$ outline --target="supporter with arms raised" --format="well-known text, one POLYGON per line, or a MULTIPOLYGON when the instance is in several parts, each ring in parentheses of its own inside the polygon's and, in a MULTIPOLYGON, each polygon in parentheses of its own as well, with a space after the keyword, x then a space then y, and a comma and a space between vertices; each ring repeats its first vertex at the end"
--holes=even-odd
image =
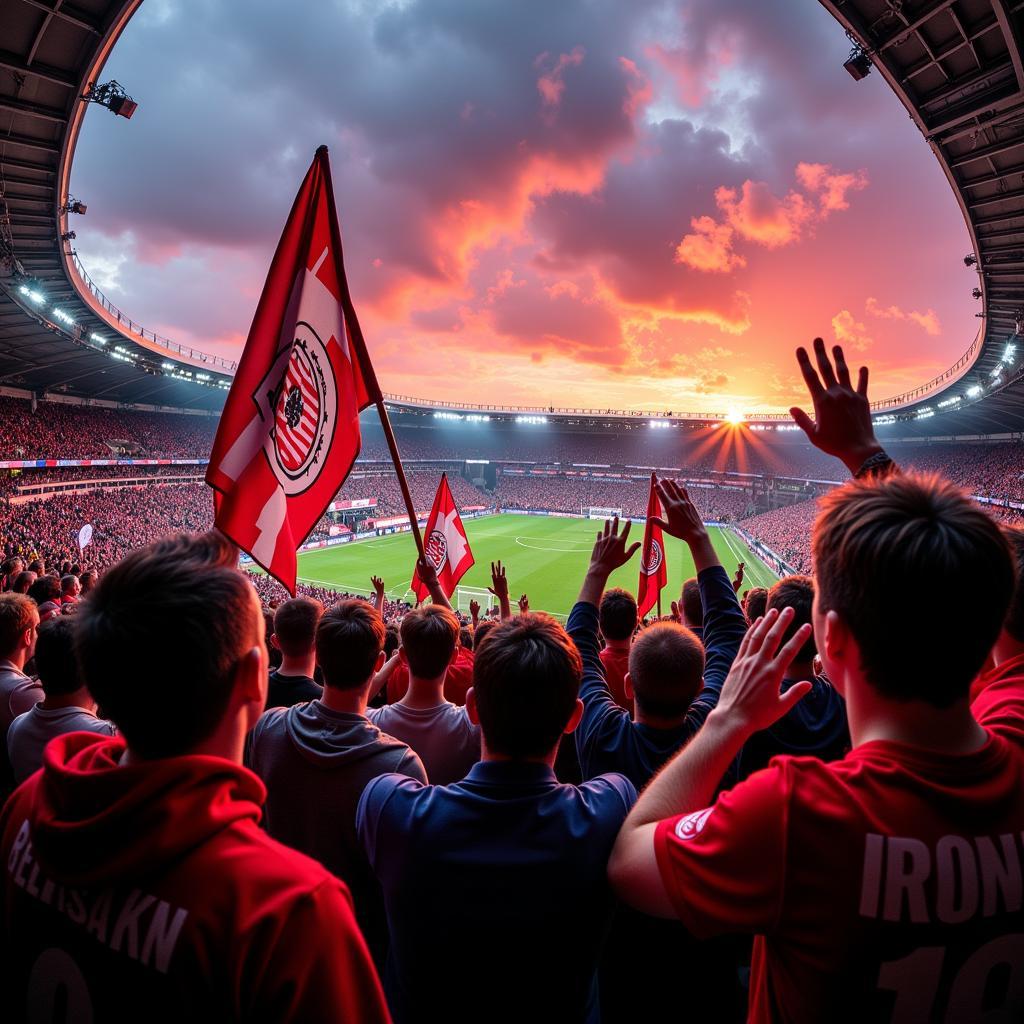
MULTIPOLYGON (((575 735, 584 779, 609 771, 620 771, 640 790, 659 767, 698 730, 714 706, 745 629, 745 621, 728 575, 721 565, 700 516, 687 493, 672 480, 656 483, 665 518, 658 521, 664 531, 687 542, 698 572, 706 648, 690 629, 673 622, 659 622, 645 629, 632 645, 624 684, 626 697, 637 703, 632 717, 617 705, 607 685, 597 640, 598 610, 607 579, 606 564, 592 561, 566 628, 583 657, 584 673, 580 696, 585 710, 575 735)), ((618 533, 618 520, 605 530, 618 533)), ((627 521, 622 535, 627 538, 630 525, 627 521)))
MULTIPOLYGON (((384 890, 392 943, 386 986, 394 1018, 400 1022, 599 1021, 596 965, 613 906, 606 876, 607 853, 635 795, 634 787, 621 775, 600 776, 577 787, 559 783, 552 769, 561 736, 573 730, 583 710, 578 698, 581 658, 564 629, 551 617, 536 613, 517 616, 496 626, 478 650, 466 708, 483 730, 483 758, 460 783, 425 787, 402 776, 384 776, 368 784, 358 807, 357 829, 384 890)), ((609 571, 627 560, 622 536, 604 535, 594 558, 609 571)))
POLYGON ((276 839, 316 859, 350 886, 359 923, 377 963, 383 968, 388 939, 381 892, 355 834, 355 809, 366 783, 384 773, 399 773, 424 783, 427 777, 419 757, 404 743, 384 733, 366 719, 367 702, 386 679, 384 655, 385 626, 377 610, 362 599, 341 601, 322 615, 315 630, 316 659, 325 680, 320 698, 286 708, 272 708, 259 719, 246 744, 246 764, 261 777, 267 788, 264 827, 276 839))
POLYGON ((39 627, 35 649, 35 665, 45 697, 30 710, 14 719, 8 731, 7 746, 15 781, 19 784, 41 767, 43 751, 48 742, 56 736, 79 731, 93 732, 108 736, 117 734, 113 724, 96 716, 96 703, 82 680, 72 644, 76 616, 59 616, 39 627))
MULTIPOLYGON (((813 538, 818 577, 812 625, 827 674, 846 699, 854 750, 839 762, 782 756, 711 803, 720 776, 750 736, 781 718, 811 687, 808 681, 779 692, 786 670, 812 632, 805 624, 783 645, 794 611, 772 609, 746 635, 718 703, 699 734, 649 785, 621 831, 609 868, 613 883, 625 900, 653 915, 678 916, 698 937, 734 932, 755 934, 750 1015, 756 1021, 815 1021, 1020 1019, 1024 1011, 1024 944, 1020 923, 1021 832, 1024 827, 1024 759, 1017 748, 971 716, 968 689, 1000 630, 1015 580, 1007 544, 995 523, 956 488, 938 479, 886 475, 881 465, 825 498, 813 538), (922 593, 946 595, 943 602, 913 600, 922 593)), ((824 386, 802 352, 800 360, 815 396, 816 423, 797 416, 812 439, 829 438, 829 450, 858 473, 872 456, 865 370, 855 391, 839 348, 834 372, 820 340, 814 343, 824 386)))
POLYGON ((366 710, 367 718, 382 731, 406 743, 419 755, 430 782, 443 786, 461 779, 480 758, 480 732, 468 716, 466 708, 455 705, 443 697, 446 673, 458 654, 460 624, 437 580, 436 572, 426 559, 418 560, 419 577, 429 589, 432 603, 409 611, 400 624, 400 662, 408 668, 409 686, 398 702, 366 710))
POLYGON ((0 976, 7 1020, 50 1019, 59 1008, 67 1020, 105 1022, 257 1021, 387 1021, 387 1012, 369 953, 356 925, 347 888, 318 864, 268 837, 258 825, 265 787, 241 765, 244 739, 264 708, 267 680, 263 625, 255 589, 234 566, 238 551, 218 534, 172 537, 134 552, 107 572, 75 617, 76 647, 85 682, 124 738, 75 733, 53 739, 44 753, 43 769, 21 786, 0 814, 0 864, 4 866, 0 947, 0 976))

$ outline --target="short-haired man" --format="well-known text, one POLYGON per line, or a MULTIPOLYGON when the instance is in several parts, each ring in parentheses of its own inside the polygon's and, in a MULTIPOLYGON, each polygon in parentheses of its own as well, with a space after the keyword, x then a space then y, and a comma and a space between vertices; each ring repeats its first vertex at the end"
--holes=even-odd
POLYGON ((621 588, 612 588, 604 593, 601 599, 598 618, 600 629, 605 645, 600 652, 600 660, 603 666, 607 686, 615 703, 629 713, 633 713, 633 700, 625 693, 625 677, 628 672, 629 653, 638 620, 638 610, 636 601, 632 594, 621 588))
POLYGON ((81 591, 81 585, 77 576, 68 572, 61 579, 61 593, 60 602, 62 606, 68 604, 74 604, 78 602, 81 591))
MULTIPOLYGON (((624 899, 649 913, 679 917, 697 935, 754 933, 750 1020, 938 1020, 1023 1019, 1020 871, 1024 822, 1024 760, 1018 747, 972 717, 968 689, 1000 631, 1015 581, 1007 544, 994 521, 957 489, 943 480, 882 475, 889 461, 873 436, 863 367, 855 390, 839 346, 832 367, 820 338, 814 341, 821 380, 802 349, 798 359, 814 400, 815 422, 799 410, 794 415, 816 447, 839 456, 860 479, 825 496, 812 539, 817 580, 812 626, 827 674, 846 699, 854 750, 839 762, 782 756, 711 803, 722 773, 751 735, 781 717, 812 687, 806 680, 780 693, 786 669, 813 631, 807 623, 782 645, 794 609, 772 610, 747 633, 716 708, 699 734, 651 783, 633 810, 616 843, 609 874, 624 899), (921 594, 944 596, 939 602, 918 600, 921 594)), ((1018 680, 1018 707, 1024 699, 1024 680, 1018 680)))
POLYGON ((763 587, 755 587, 744 593, 743 610, 748 624, 752 625, 756 620, 764 615, 767 608, 768 590, 763 587))
POLYGON ((274 612, 271 645, 281 653, 281 664, 269 674, 267 708, 288 707, 319 698, 322 688, 314 679, 316 662, 315 649, 315 637, 318 623, 323 613, 323 605, 316 599, 300 596, 283 601, 274 612))
POLYGON ((61 594, 61 587, 59 578, 53 575, 38 574, 36 579, 29 588, 28 595, 38 606, 51 602, 57 604, 59 609, 61 594))
POLYGON ((575 734, 583 779, 614 770, 627 776, 639 792, 666 760, 696 733, 714 706, 745 630, 744 619, 727 573, 721 565, 699 513, 684 489, 669 479, 656 484, 665 515, 663 529, 688 543, 697 570, 705 617, 706 655, 704 645, 689 629, 675 622, 659 622, 645 629, 632 644, 625 681, 625 694, 636 703, 633 716, 618 707, 606 683, 597 643, 598 608, 606 581, 592 564, 566 626, 585 662, 581 695, 585 711, 575 734))
POLYGON ((35 666, 45 698, 12 722, 7 735, 7 747, 15 782, 19 784, 41 767, 43 751, 49 741, 59 735, 79 731, 93 732, 107 736, 117 735, 112 723, 96 716, 96 702, 82 681, 74 650, 74 628, 77 616, 61 616, 39 626, 35 650, 35 666))
POLYGON ((366 719, 367 702, 383 681, 385 626, 376 609, 364 600, 352 599, 340 601, 321 616, 316 631, 316 658, 324 679, 323 693, 317 700, 267 711, 256 724, 247 742, 246 763, 259 775, 268 789, 263 824, 272 837, 314 858, 350 886, 359 924, 377 963, 383 968, 388 944, 381 891, 355 833, 355 811, 361 793, 371 778, 394 772, 425 783, 427 777, 420 759, 406 744, 384 733, 366 719))
POLYGON ((135 551, 109 570, 75 617, 76 648, 85 682, 119 729, 121 738, 74 732, 50 741, 41 770, 22 785, 0 814, 3 918, 0 922, 0 983, 15 1020, 63 1006, 69 1018, 110 1022, 216 1020, 388 1020, 380 987, 343 883, 314 861, 274 841, 257 825, 266 790, 257 777, 241 766, 244 738, 263 710, 266 690, 266 653, 259 602, 252 584, 233 566, 238 553, 219 533, 172 537, 135 551))
POLYGON ((423 569, 424 559, 419 559, 420 577, 431 592, 432 603, 407 612, 400 625, 401 647, 398 656, 409 672, 409 687, 398 702, 366 710, 367 718, 383 732, 407 744, 419 755, 431 783, 443 786, 463 778, 480 757, 480 730, 470 719, 466 709, 444 699, 444 685, 447 671, 457 654, 460 625, 437 581, 433 567, 423 569))
MULTIPOLYGON (((799 650, 787 669, 781 685, 783 693, 798 682, 809 681, 812 689, 781 718, 766 729, 755 733, 744 746, 730 775, 730 781, 739 781, 767 766, 772 757, 781 754, 816 757, 824 761, 835 760, 844 756, 851 749, 845 702, 828 680, 814 673, 814 660, 817 650, 813 633, 799 650)), ((793 608, 794 614, 781 643, 786 644, 802 625, 811 623, 815 589, 813 579, 805 575, 790 575, 777 581, 768 592, 767 610, 793 608)))
POLYGON ((15 578, 12 585, 9 589, 15 593, 27 595, 32 585, 37 578, 35 573, 26 570, 19 573, 15 578))
POLYGON ((33 657, 40 618, 36 605, 28 596, 19 593, 5 592, 0 595, 0 799, 5 799, 14 787, 15 781, 7 749, 7 735, 11 724, 16 717, 28 711, 44 697, 42 687, 24 672, 25 665, 33 657))
MULTIPOLYGON (((578 698, 582 660, 562 626, 544 614, 524 614, 500 623, 478 650, 467 707, 483 732, 483 758, 462 781, 450 786, 423 786, 399 776, 384 776, 368 784, 358 807, 357 828, 384 892, 392 943, 386 987, 395 1021, 445 1021, 598 1020, 596 964, 613 908, 604 871, 609 848, 636 792, 622 775, 601 776, 578 787, 558 783, 552 768, 561 736, 574 728, 583 710, 578 698), (458 984, 438 984, 451 970, 454 956, 458 964, 458 984)), ((625 562, 621 537, 603 538, 600 557, 608 572, 625 562)))

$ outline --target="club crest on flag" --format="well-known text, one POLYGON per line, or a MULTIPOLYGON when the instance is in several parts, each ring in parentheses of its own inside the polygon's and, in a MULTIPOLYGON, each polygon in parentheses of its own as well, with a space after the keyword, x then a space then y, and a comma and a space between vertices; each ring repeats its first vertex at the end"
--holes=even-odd
POLYGON ((645 575, 650 576, 655 575, 661 566, 664 557, 661 542, 654 538, 651 543, 650 550, 646 559, 642 564, 641 570, 645 575))
POLYGON ((426 556, 430 561, 437 573, 441 572, 448 556, 448 544, 444 534, 440 529, 431 531, 426 541, 425 548, 426 556))
POLYGON ((330 448, 334 424, 337 420, 337 387, 331 360, 322 339, 309 323, 300 320, 295 326, 293 345, 280 352, 272 368, 253 397, 265 419, 271 426, 264 446, 271 469, 286 494, 299 494, 315 483, 324 465, 323 453, 330 448))

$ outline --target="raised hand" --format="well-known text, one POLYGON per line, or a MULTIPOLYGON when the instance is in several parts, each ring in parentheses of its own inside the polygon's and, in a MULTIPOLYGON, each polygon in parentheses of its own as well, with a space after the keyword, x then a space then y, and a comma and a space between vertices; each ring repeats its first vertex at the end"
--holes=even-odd
POLYGON ((673 600, 670 606, 670 616, 672 621, 682 624, 682 617, 678 602, 673 600))
POLYGON ((480 606, 479 602, 474 599, 471 599, 469 605, 469 609, 472 622, 475 628, 479 620, 480 606))
POLYGON ((508 582, 505 569, 500 560, 491 564, 492 585, 488 589, 498 600, 500 608, 500 614, 502 621, 511 617, 511 608, 509 598, 508 582))
POLYGON ((614 570, 627 563, 642 545, 638 542, 626 547, 632 523, 628 519, 619 533, 619 519, 617 515, 613 520, 606 520, 603 530, 598 532, 591 558, 588 575, 603 576, 606 581, 614 570))
POLYGON ((745 566, 745 562, 739 562, 732 584, 734 592, 738 593, 743 583, 745 566))
POLYGON ((527 595, 523 594, 518 600, 518 606, 521 614, 527 614, 529 611, 529 601, 527 595))
POLYGON ((656 517, 651 521, 670 535, 681 539, 691 545, 709 536, 700 514, 691 500, 686 490, 671 479, 656 480, 655 488, 660 500, 664 517, 656 517))
POLYGON ((798 407, 790 408, 790 414, 815 447, 842 460, 852 474, 856 473, 870 456, 883 451, 874 434, 867 392, 869 370, 864 366, 859 368, 857 385, 854 389, 841 345, 833 347, 834 370, 821 338, 814 338, 813 347, 817 367, 816 371, 806 350, 801 347, 797 349, 797 361, 813 402, 814 420, 798 407))
POLYGON ((783 716, 812 689, 810 681, 797 682, 782 694, 780 688, 785 671, 811 634, 811 624, 802 625, 787 643, 779 649, 780 643, 795 614, 794 608, 788 607, 780 612, 774 608, 758 619, 745 635, 723 687, 715 715, 728 716, 729 721, 751 734, 768 727, 783 716))
POLYGON ((375 608, 383 615, 383 611, 385 606, 385 588, 383 578, 376 576, 371 576, 371 583, 374 593, 374 597, 372 602, 375 608))
POLYGON ((427 588, 433 603, 450 608, 452 607, 439 583, 436 571, 430 560, 420 556, 416 562, 416 569, 419 579, 427 588))

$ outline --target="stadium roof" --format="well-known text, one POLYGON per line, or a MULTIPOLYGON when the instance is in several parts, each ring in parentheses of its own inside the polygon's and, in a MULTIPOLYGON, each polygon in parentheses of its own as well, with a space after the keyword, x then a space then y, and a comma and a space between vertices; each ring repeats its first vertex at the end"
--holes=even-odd
MULTIPOLYGON (((124 402, 209 410, 219 408, 234 365, 154 335, 113 306, 82 272, 68 234, 76 215, 67 211, 71 164, 91 82, 99 85, 104 62, 141 0, 6 0, 0 60, 0 385, 124 402)), ((906 106, 953 187, 975 246, 969 256, 980 294, 981 329, 959 361, 945 373, 909 393, 876 404, 876 419, 897 418, 901 435, 974 434, 1024 431, 1024 339, 1016 334, 1024 328, 1024 64, 1021 47, 1024 0, 821 0, 906 106)), ((499 410, 503 416, 541 412, 557 416, 632 417, 644 415, 620 410, 499 410)), ((393 396, 393 405, 420 410, 434 403, 393 396)), ((473 407, 445 404, 446 408, 473 412, 473 407)))

